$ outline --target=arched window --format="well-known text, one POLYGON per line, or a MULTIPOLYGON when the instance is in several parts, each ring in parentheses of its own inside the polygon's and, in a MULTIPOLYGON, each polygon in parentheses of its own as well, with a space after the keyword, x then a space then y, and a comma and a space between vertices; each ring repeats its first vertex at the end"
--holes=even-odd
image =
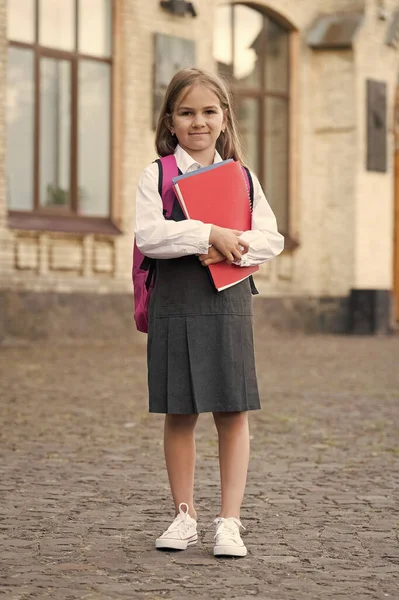
POLYGON ((7 4, 9 50, 8 55, 7 140, 7 188, 8 206, 12 214, 21 217, 28 212, 37 219, 54 217, 68 221, 65 217, 87 217, 106 218, 110 216, 111 162, 112 19, 112 0, 9 0, 7 4))
POLYGON ((258 9, 239 3, 222 5, 217 8, 214 42, 214 54, 219 74, 228 79, 232 88, 241 136, 244 142, 248 164, 258 175, 276 215, 280 231, 287 233, 289 229, 290 162, 290 31, 272 17, 258 9))

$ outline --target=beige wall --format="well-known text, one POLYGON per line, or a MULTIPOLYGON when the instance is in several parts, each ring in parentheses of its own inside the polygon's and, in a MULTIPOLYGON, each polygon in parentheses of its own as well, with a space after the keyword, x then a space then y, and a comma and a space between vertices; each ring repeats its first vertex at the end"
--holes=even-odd
MULTIPOLYGON (((387 21, 378 20, 376 12, 376 4, 369 2, 365 23, 357 40, 356 47, 356 82, 358 119, 357 142, 358 151, 356 165, 357 179, 356 184, 355 225, 354 288, 391 289, 393 284, 393 252, 394 178, 393 164, 394 152, 394 104, 399 66, 399 54, 397 50, 386 45, 387 21), (388 162, 388 173, 369 172, 365 170, 367 152, 366 141, 367 136, 366 101, 366 79, 373 79, 387 82, 388 162)), ((387 9, 392 9, 395 2, 386 2, 387 9)))
MULTIPOLYGON (((301 241, 298 249, 262 266, 257 282, 261 293, 273 296, 322 295, 343 296, 353 287, 391 287, 393 210, 392 135, 393 100, 398 65, 398 52, 383 45, 388 23, 376 20, 374 1, 368 0, 259 0, 258 5, 281 13, 299 32, 299 52, 296 71, 294 149, 296 185, 293 228, 301 241), (366 173, 365 168, 365 80, 369 77, 386 80, 389 85, 390 165, 388 174, 366 173), (356 39, 354 51, 311 51, 306 43, 306 32, 313 19, 321 12, 358 9, 367 7, 366 23, 356 39), (378 219, 378 247, 376 247, 376 223, 378 219)), ((212 0, 195 0, 199 15, 196 19, 174 17, 160 9, 158 0, 118 0, 120 24, 115 68, 118 75, 115 89, 119 108, 115 123, 118 134, 114 142, 117 155, 115 193, 123 231, 121 237, 9 231, 6 225, 6 201, 4 167, 4 143, 0 147, 0 288, 63 291, 123 292, 131 290, 130 271, 136 184, 142 169, 155 158, 154 135, 151 125, 152 109, 153 33, 159 32, 195 40, 198 66, 214 69, 212 54, 212 27, 215 4, 212 0)), ((5 0, 0 0, 0 139, 4 141, 6 67, 5 0)), ((389 0, 388 8, 394 7, 396 2, 389 0)))
MULTIPOLYGON (((300 29, 301 51, 298 66, 298 95, 295 99, 298 147, 296 153, 297 191, 293 200, 298 216, 293 228, 299 233, 300 247, 291 254, 285 253, 275 261, 262 267, 263 278, 259 282, 259 289, 266 295, 293 295, 338 296, 347 295, 351 288, 392 289, 393 230, 393 126, 394 96, 399 65, 398 52, 385 44, 388 22, 378 19, 376 3, 372 0, 312 1, 298 3, 268 0, 257 4, 280 12, 296 27, 300 29), (388 120, 389 126, 388 155, 389 167, 385 174, 366 172, 366 82, 368 78, 387 81, 388 85, 388 120), (359 10, 365 9, 365 22, 355 38, 354 51, 311 51, 305 43, 306 30, 317 14, 341 10, 359 10)), ((390 13, 397 7, 395 0, 387 0, 386 7, 390 13)))
POLYGON ((356 109, 354 95, 354 57, 352 51, 313 51, 306 45, 306 33, 310 25, 319 14, 344 9, 359 9, 365 4, 361 1, 349 2, 345 0, 338 7, 336 2, 310 0, 301 2, 271 0, 257 3, 280 13, 299 31, 299 57, 297 63, 297 88, 294 92, 296 138, 295 163, 297 185, 295 195, 292 199, 295 209, 293 229, 298 235, 300 247, 292 253, 285 253, 273 262, 262 267, 263 278, 259 280, 259 289, 265 295, 311 295, 315 296, 328 295, 339 296, 347 294, 352 285, 354 274, 354 251, 353 234, 355 183, 352 166, 356 156, 356 109))

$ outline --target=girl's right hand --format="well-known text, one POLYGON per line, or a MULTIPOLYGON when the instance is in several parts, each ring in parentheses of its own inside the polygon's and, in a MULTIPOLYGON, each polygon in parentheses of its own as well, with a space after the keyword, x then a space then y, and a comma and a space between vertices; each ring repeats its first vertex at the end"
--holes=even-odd
POLYGON ((239 238, 242 232, 214 225, 212 225, 209 239, 209 243, 216 247, 219 252, 225 256, 228 263, 230 264, 237 260, 238 262, 240 260, 242 255, 248 252, 249 244, 245 241, 239 238))

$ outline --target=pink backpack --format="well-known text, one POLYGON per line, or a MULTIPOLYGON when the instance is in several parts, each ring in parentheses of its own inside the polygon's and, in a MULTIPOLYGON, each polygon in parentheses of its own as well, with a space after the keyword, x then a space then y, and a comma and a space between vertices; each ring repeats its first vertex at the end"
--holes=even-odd
MULTIPOLYGON (((144 256, 137 247, 136 242, 134 242, 132 275, 134 294, 134 317, 138 331, 148 333, 148 308, 151 295, 154 285, 154 276, 156 260, 144 256)), ((179 174, 179 170, 174 155, 168 155, 157 160, 159 171, 158 190, 162 200, 163 208, 163 212, 165 219, 170 219, 176 197, 171 179, 179 174)), ((253 187, 252 178, 248 169, 243 166, 243 172, 246 179, 250 195, 251 209, 253 205, 253 187)), ((258 293, 251 277, 250 278, 252 293, 258 293)))

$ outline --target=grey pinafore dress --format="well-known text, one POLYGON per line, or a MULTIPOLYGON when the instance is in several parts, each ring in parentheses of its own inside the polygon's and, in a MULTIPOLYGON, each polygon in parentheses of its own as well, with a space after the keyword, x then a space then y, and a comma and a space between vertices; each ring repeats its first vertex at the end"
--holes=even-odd
MULTIPOLYGON (((202 266, 196 255, 172 259, 156 260, 154 289, 151 296, 149 308, 149 324, 147 354, 148 362, 149 412, 175 414, 193 414, 207 412, 244 411, 259 409, 260 405, 255 366, 252 321, 252 297, 249 279, 221 292, 215 290, 206 268, 202 266)), ((177 221, 185 218, 176 201, 171 217, 177 221)))

